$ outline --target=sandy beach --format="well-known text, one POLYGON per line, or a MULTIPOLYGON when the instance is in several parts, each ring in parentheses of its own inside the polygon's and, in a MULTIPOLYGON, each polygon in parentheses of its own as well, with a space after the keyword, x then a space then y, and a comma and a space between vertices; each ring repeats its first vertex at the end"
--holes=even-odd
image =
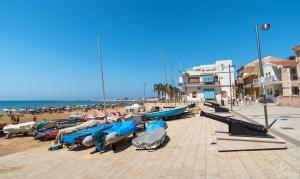
MULTIPOLYGON (((3 156, 23 151, 32 148, 43 146, 46 148, 49 146, 51 142, 47 141, 42 142, 34 140, 32 136, 30 136, 14 137, 10 139, 6 139, 2 136, 1 138, 0 136, 0 157, 3 156)), ((37 123, 44 119, 48 119, 55 120, 68 118, 72 112, 64 112, 62 113, 45 113, 36 115, 37 119, 37 123)), ((126 110, 125 107, 116 107, 114 108, 107 108, 107 113, 114 112, 119 112, 123 113, 127 111, 126 110)), ((31 121, 32 121, 34 115, 26 114, 22 117, 20 117, 20 123, 31 121)), ((10 117, 6 115, 1 117, 0 116, 0 120, 9 124, 10 122, 10 117)), ((94 110, 88 110, 87 115, 93 114, 94 110)), ((78 112, 82 113, 85 112, 81 110, 73 111, 74 112, 78 112)))

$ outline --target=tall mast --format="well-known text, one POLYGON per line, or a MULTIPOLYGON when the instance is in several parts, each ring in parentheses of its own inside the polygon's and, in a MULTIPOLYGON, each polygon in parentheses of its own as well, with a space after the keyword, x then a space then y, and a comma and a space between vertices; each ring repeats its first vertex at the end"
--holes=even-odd
POLYGON ((102 55, 100 45, 100 33, 98 33, 98 53, 100 64, 101 73, 102 85, 102 91, 103 97, 104 103, 103 101, 104 107, 104 113, 106 120, 107 123, 106 112, 106 99, 105 92, 104 79, 103 64, 102 55))
MULTIPOLYGON (((172 88, 173 92, 176 92, 175 91, 175 87, 173 75, 173 66, 171 62, 171 76, 172 86, 173 90, 172 88)), ((174 93, 175 97, 174 95, 175 99, 175 107, 176 105, 176 94, 174 93)), ((172 103, 171 102, 171 104, 172 104, 172 103)))
POLYGON ((165 84, 167 88, 168 84, 166 69, 166 64, 164 58, 164 52, 162 47, 161 52, 161 59, 163 68, 163 72, 165 80, 165 84))

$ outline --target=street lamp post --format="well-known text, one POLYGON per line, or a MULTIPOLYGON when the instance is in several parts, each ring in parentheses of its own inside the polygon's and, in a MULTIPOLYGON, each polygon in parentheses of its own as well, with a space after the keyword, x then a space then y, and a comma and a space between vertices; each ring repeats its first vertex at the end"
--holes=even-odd
POLYGON ((266 97, 266 93, 264 83, 265 80, 264 79, 263 65, 262 62, 260 40, 259 35, 259 31, 260 29, 265 30, 269 30, 270 28, 270 24, 264 24, 260 26, 257 26, 256 24, 256 39, 258 54, 259 61, 260 75, 260 80, 262 85, 263 91, 263 103, 264 109, 265 127, 267 131, 268 129, 268 117, 267 110, 266 97))

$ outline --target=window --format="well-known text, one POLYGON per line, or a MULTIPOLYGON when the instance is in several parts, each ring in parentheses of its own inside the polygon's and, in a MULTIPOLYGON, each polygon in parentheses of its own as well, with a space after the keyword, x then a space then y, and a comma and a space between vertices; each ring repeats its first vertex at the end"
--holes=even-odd
POLYGON ((292 95, 299 95, 299 87, 292 87, 292 95))
POLYGON ((196 84, 194 83, 199 83, 200 81, 199 77, 193 77, 188 79, 189 83, 196 84))

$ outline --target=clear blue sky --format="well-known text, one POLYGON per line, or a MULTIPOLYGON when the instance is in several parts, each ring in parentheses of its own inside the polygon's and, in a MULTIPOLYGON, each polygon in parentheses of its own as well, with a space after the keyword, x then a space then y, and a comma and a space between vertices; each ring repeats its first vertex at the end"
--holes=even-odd
POLYGON ((101 33, 106 86, 107 98, 126 97, 138 98, 143 96, 143 83, 147 82, 147 94, 153 96, 153 83, 163 82, 163 75, 160 57, 160 48, 165 49, 169 79, 171 75, 169 64, 173 63, 175 84, 178 80, 179 63, 184 68, 202 64, 211 63, 219 59, 232 59, 234 64, 238 67, 249 62, 257 57, 254 26, 266 22, 271 23, 272 29, 261 34, 263 56, 270 55, 285 58, 294 54, 290 49, 300 41, 300 15, 299 11, 300 1, 293 0, 245 1, 208 0, 204 1, 165 1, 153 0, 149 1, 135 0, 118 1, 112 0, 102 1, 35 0, 0 0, 0 74, 1 78, 0 95, 0 100, 61 99, 102 99, 99 66, 97 50, 97 32, 101 33))

